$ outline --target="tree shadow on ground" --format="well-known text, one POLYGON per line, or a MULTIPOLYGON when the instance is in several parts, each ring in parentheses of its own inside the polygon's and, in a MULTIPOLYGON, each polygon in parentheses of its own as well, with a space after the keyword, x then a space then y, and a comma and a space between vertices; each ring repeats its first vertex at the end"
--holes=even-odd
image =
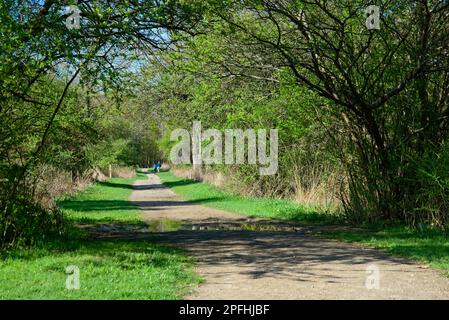
POLYGON ((171 181, 163 182, 163 185, 169 188, 171 188, 181 186, 191 185, 195 185, 200 183, 199 181, 189 180, 181 180, 177 181, 171 181))
POLYGON ((212 197, 210 198, 197 199, 192 201, 172 200, 137 201, 111 200, 71 200, 60 204, 61 208, 72 210, 79 212, 110 211, 136 210, 140 209, 147 210, 157 210, 162 209, 165 207, 175 207, 188 206, 194 204, 202 204, 215 201, 222 199, 218 197, 212 197))
POLYGON ((409 264, 410 261, 392 257, 376 250, 357 247, 338 242, 319 240, 300 233, 288 232, 217 231, 192 232, 188 231, 178 231, 168 234, 161 233, 156 235, 160 241, 187 248, 206 265, 222 266, 224 273, 229 266, 243 266, 241 273, 253 278, 270 277, 274 276, 299 281, 312 281, 345 282, 345 278, 354 276, 346 268, 351 268, 363 276, 366 272, 366 266, 386 259, 391 266, 409 264), (331 271, 332 277, 325 271, 331 271))
POLYGON ((169 182, 165 182, 162 184, 138 185, 134 185, 119 183, 112 182, 108 181, 102 182, 98 182, 98 184, 103 186, 117 188, 121 188, 135 190, 144 190, 165 189, 180 186, 182 186, 198 184, 199 182, 188 180, 183 180, 181 181, 169 182))

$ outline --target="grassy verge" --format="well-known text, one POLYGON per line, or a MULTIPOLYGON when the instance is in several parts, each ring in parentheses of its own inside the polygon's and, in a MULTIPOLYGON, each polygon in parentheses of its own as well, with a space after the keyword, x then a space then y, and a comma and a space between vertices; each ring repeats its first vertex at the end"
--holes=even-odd
POLYGON ((138 174, 136 178, 130 179, 113 178, 105 182, 100 182, 73 197, 61 200, 58 204, 70 220, 76 223, 141 223, 139 208, 127 200, 133 191, 132 184, 137 180, 147 178, 142 174, 138 174))
MULTIPOLYGON (((78 233, 74 233, 67 239, 54 239, 31 249, 12 250, 0 253, 0 299, 177 299, 187 294, 193 284, 198 283, 198 279, 192 271, 192 260, 181 251, 175 248, 159 245, 150 240, 89 240, 78 233), (66 269, 69 265, 79 267, 80 277, 80 290, 66 290, 67 277, 66 269)), ((65 214, 75 223, 111 223, 134 224, 139 223, 139 209, 131 204, 127 200, 132 191, 131 186, 135 179, 113 179, 105 183, 99 183, 74 197, 63 200, 60 204, 65 214)))
POLYGON ((186 200, 207 206, 249 216, 270 218, 282 220, 319 222, 332 220, 333 217, 311 207, 304 206, 287 200, 264 198, 253 198, 243 197, 226 192, 208 184, 184 179, 176 176, 169 172, 162 172, 158 174, 164 184, 172 189, 186 200))
POLYGON ((320 236, 349 242, 358 243, 383 250, 394 255, 414 260, 423 263, 428 264, 432 267, 441 270, 449 278, 449 238, 447 232, 436 230, 420 230, 404 226, 395 226, 397 227, 375 228, 367 228, 362 232, 336 232, 338 231, 320 233, 320 236))
MULTIPOLYGON (((322 237, 357 243, 380 249, 392 254, 428 264, 433 267, 441 270, 449 277, 449 240, 448 233, 427 228, 415 229, 404 226, 388 227, 380 227, 368 226, 363 228, 359 227, 353 231, 328 231, 324 228, 317 235, 322 237)), ((286 200, 261 199, 247 198, 234 195, 207 184, 183 179, 175 176, 169 172, 159 173, 159 175, 163 183, 171 188, 186 200, 244 215, 302 222, 306 223, 311 222, 325 222, 339 223, 337 219, 330 218, 325 214, 321 214, 310 208, 304 207, 286 200)))

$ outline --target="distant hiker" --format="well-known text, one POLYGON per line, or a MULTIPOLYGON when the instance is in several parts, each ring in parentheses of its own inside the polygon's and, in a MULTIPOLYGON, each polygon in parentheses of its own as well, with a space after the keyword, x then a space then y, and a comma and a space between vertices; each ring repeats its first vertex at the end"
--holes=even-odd
POLYGON ((153 171, 154 173, 158 172, 158 168, 157 163, 154 163, 153 166, 153 171))
POLYGON ((160 172, 161 165, 161 161, 158 161, 156 167, 157 165, 157 172, 160 172))

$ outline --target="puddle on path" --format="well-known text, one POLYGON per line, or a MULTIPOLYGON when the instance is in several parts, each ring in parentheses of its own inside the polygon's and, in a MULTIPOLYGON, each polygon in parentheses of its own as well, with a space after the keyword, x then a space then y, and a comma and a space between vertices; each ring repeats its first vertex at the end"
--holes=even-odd
POLYGON ((163 219, 161 220, 147 221, 149 232, 159 232, 182 231, 245 231, 268 232, 295 232, 299 231, 299 228, 291 225, 283 225, 278 223, 268 222, 257 222, 259 223, 252 222, 248 223, 234 222, 203 222, 205 223, 197 222, 183 222, 176 220, 163 219))
POLYGON ((165 232, 176 231, 182 229, 183 223, 177 220, 163 219, 164 220, 160 220, 148 221, 147 223, 149 232, 165 232))
POLYGON ((215 231, 242 231, 265 232, 296 232, 301 231, 299 227, 291 225, 268 221, 248 222, 224 222, 220 221, 214 222, 185 222, 177 220, 163 219, 158 220, 150 220, 143 224, 134 225, 132 224, 109 224, 87 225, 80 226, 81 228, 86 230, 92 234, 114 235, 154 233, 181 231, 201 232, 206 231, 212 232, 215 231))

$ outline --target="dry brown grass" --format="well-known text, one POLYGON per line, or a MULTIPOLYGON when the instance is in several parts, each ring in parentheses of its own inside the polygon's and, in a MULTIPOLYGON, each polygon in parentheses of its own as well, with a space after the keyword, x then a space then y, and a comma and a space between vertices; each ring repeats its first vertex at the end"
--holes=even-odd
POLYGON ((101 177, 97 171, 91 170, 82 175, 74 178, 71 173, 49 165, 41 165, 38 170, 38 175, 35 179, 35 184, 34 199, 38 202, 45 208, 49 209, 55 207, 55 200, 63 196, 72 195, 80 191, 85 189, 92 184, 95 179, 101 177))
POLYGON ((341 189, 341 175, 336 173, 328 174, 323 174, 330 171, 322 168, 310 168, 306 169, 297 167, 292 170, 288 182, 279 180, 286 179, 279 176, 270 177, 267 185, 263 191, 258 180, 253 183, 247 182, 243 182, 237 176, 215 171, 208 167, 204 167, 196 169, 187 167, 175 167, 170 168, 174 174, 182 178, 203 182, 232 191, 243 196, 286 198, 302 204, 319 208, 328 212, 335 212, 341 210, 341 202, 339 198, 339 192, 341 189), (285 185, 291 185, 287 192, 285 185))
POLYGON ((204 168, 196 170, 192 168, 178 167, 172 167, 171 169, 174 174, 185 179, 189 179, 191 180, 205 182, 218 188, 223 188, 229 185, 229 179, 226 179, 224 174, 220 172, 215 171, 209 167, 204 168))
MULTIPOLYGON (((129 178, 133 178, 135 175, 135 169, 131 167, 117 166, 112 166, 111 168, 112 178, 124 178, 128 179, 129 178)), ((99 170, 101 173, 105 178, 105 179, 109 178, 110 175, 109 168, 102 168, 99 170)))
POLYGON ((115 178, 127 178, 125 179, 133 178, 135 175, 135 169, 130 167, 114 166, 112 168, 112 177, 115 178))
POLYGON ((210 168, 206 167, 201 169, 188 168, 182 167, 172 167, 171 169, 174 174, 180 177, 191 180, 205 182, 220 188, 225 187, 226 183, 226 180, 223 173, 214 171, 210 168))
POLYGON ((309 177, 309 181, 305 184, 303 179, 301 179, 296 171, 295 172, 293 177, 294 181, 294 192, 291 196, 292 200, 299 203, 312 206, 316 206, 325 210, 333 212, 341 209, 341 201, 339 198, 339 179, 337 174, 331 174, 324 179, 323 177, 315 176, 309 177))
MULTIPOLYGON (((56 204, 55 201, 64 196, 70 196, 85 189, 96 181, 103 181, 107 180, 109 173, 99 169, 91 169, 79 176, 73 177, 71 173, 49 165, 41 165, 37 171, 37 175, 34 182, 35 187, 34 196, 35 200, 41 204, 45 208, 54 208, 56 204)), ((135 171, 133 168, 125 167, 112 167, 112 176, 120 178, 131 178, 135 176, 135 171)))
POLYGON ((162 163, 161 167, 161 171, 167 171, 171 169, 169 168, 171 168, 169 164, 165 163, 162 163))

